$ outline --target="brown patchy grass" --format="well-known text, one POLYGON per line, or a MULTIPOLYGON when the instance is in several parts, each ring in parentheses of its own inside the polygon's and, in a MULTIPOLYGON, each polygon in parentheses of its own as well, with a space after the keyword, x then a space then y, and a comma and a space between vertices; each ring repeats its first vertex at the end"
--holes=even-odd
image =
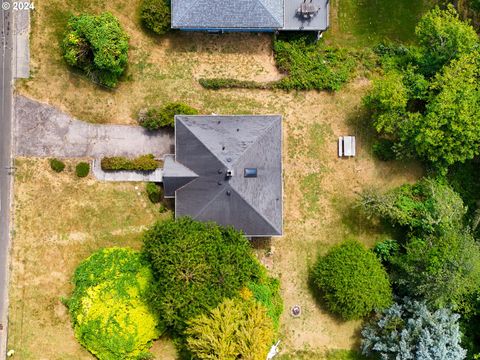
MULTIPOLYGON (((348 237, 355 237, 369 246, 388 235, 378 226, 366 220, 354 207, 357 193, 366 187, 388 188, 418 179, 423 174, 419 164, 384 163, 373 160, 370 149, 372 136, 359 101, 370 85, 366 79, 357 79, 337 93, 236 90, 208 91, 200 88, 196 78, 218 76, 248 80, 267 81, 280 78, 272 58, 271 39, 268 35, 242 34, 215 35, 174 33, 162 38, 152 37, 142 32, 136 14, 139 1, 118 0, 114 3, 65 0, 52 0, 37 4, 33 27, 32 48, 34 77, 19 84, 20 93, 51 104, 86 121, 102 123, 134 123, 139 108, 171 101, 182 101, 203 111, 227 114, 252 113, 281 113, 284 117, 285 236, 257 245, 262 261, 281 279, 285 310, 282 320, 282 349, 287 353, 308 349, 316 353, 334 349, 352 349, 357 345, 360 322, 344 322, 331 315, 315 301, 308 287, 308 273, 317 255, 348 237), (109 10, 119 17, 131 37, 130 66, 124 80, 116 91, 105 91, 67 68, 61 58, 58 42, 66 16, 65 9, 97 11, 109 10), (338 159, 336 144, 339 135, 357 135, 358 155, 355 159, 338 159), (294 304, 302 305, 302 317, 294 319, 287 313, 294 304)), ((82 182, 69 173, 57 175, 51 174, 45 161, 21 159, 15 192, 17 221, 13 256, 12 311, 10 344, 18 350, 17 354, 20 359, 87 359, 92 358, 75 342, 65 310, 58 299, 71 291, 68 281, 75 266, 97 248, 114 244, 138 247, 141 228, 153 221, 157 214, 144 197, 136 195, 134 185, 98 183, 90 179, 82 182)), ((174 351, 168 341, 155 343, 154 351, 158 359, 172 360, 174 351)))
POLYGON ((264 108, 264 104, 247 95, 218 97, 216 93, 203 92, 196 79, 201 77, 222 76, 249 80, 268 81, 277 79, 281 76, 276 69, 272 55, 271 37, 267 35, 246 34, 212 35, 175 32, 164 37, 155 37, 145 33, 141 27, 138 15, 139 0, 117 0, 113 2, 102 2, 67 0, 50 0, 37 3, 33 15, 31 45, 32 78, 17 83, 18 92, 55 106, 79 118, 90 122, 127 124, 136 122, 137 113, 142 108, 172 101, 181 101, 208 112, 250 113, 264 108), (117 16, 130 37, 129 68, 118 88, 112 91, 106 90, 93 84, 78 73, 68 68, 62 59, 60 43, 70 11, 76 14, 83 11, 94 13, 109 11, 117 16))
MULTIPOLYGON (((15 221, 11 268, 9 348, 15 349, 15 358, 36 360, 91 359, 91 355, 78 344, 74 338, 67 310, 61 301, 62 297, 68 297, 72 289, 70 280, 74 270, 81 261, 100 248, 114 246, 126 246, 138 249, 141 245, 141 234, 144 228, 159 218, 171 216, 171 212, 159 215, 158 207, 150 203, 145 193, 143 184, 111 183, 100 183, 91 178, 78 179, 75 175, 74 161, 68 161, 66 170, 59 174, 52 172, 47 160, 17 159, 15 181, 15 221)), ((162 340, 153 348, 157 354, 166 354, 162 359, 175 359, 171 345, 162 340)))

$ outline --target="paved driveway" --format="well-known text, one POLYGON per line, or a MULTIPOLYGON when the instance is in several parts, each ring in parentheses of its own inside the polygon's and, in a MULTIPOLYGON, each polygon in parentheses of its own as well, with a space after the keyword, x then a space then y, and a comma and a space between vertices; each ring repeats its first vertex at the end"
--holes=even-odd
POLYGON ((132 157, 149 153, 160 156, 174 152, 174 143, 173 132, 163 131, 151 133, 138 126, 110 125, 96 125, 77 120, 51 106, 40 103, 22 96, 16 96, 15 101, 15 117, 16 121, 15 140, 15 155, 20 156, 49 157, 90 157, 99 158, 105 156, 127 156, 132 157))

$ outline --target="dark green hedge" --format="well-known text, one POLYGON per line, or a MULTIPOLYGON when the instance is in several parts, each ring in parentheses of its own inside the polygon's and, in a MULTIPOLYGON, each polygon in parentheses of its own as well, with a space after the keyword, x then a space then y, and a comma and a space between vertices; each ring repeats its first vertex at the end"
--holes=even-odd
POLYGON ((207 89, 216 90, 228 88, 258 89, 271 89, 276 87, 276 82, 263 83, 252 81, 245 81, 228 78, 199 78, 199 84, 203 87, 207 89))
POLYGON ((161 166, 161 162, 156 160, 153 154, 146 154, 133 159, 131 159, 124 157, 106 157, 101 160, 101 166, 102 170, 111 171, 129 170, 136 171, 153 171, 161 166))

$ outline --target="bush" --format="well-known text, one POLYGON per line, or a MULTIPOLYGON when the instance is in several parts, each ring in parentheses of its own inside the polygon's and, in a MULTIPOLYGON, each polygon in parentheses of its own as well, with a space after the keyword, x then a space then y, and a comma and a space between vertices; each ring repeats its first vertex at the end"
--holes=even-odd
POLYGON ((189 326, 186 331, 187 339, 187 348, 192 352, 196 359, 205 360, 235 360, 239 359, 252 360, 261 360, 265 359, 272 343, 274 334, 272 322, 268 316, 264 307, 256 302, 226 299, 208 314, 201 315, 188 322, 189 326))
POLYGON ((148 197, 152 203, 158 203, 161 201, 162 195, 162 191, 160 187, 156 184, 152 182, 150 182, 146 184, 146 190, 148 197))
POLYGON ((153 340, 159 337, 161 328, 157 316, 150 311, 146 296, 153 279, 151 269, 139 253, 127 249, 111 248, 98 251, 80 264, 76 270, 73 279, 74 289, 71 298, 66 301, 70 313, 75 335, 79 342, 100 360, 135 359, 145 358, 153 340))
POLYGON ((55 158, 49 160, 50 166, 52 170, 58 173, 62 172, 65 168, 65 163, 60 160, 59 160, 55 158))
POLYGON ((378 258, 357 241, 349 240, 340 245, 333 248, 324 256, 320 256, 313 269, 312 276, 313 283, 331 311, 340 315, 346 320, 363 318, 374 310, 382 309, 389 306, 392 301, 392 292, 386 271, 378 258))
POLYGON ((160 109, 154 108, 147 110, 146 114, 140 117, 139 121, 140 125, 151 131, 157 130, 163 127, 169 127, 173 128, 175 124, 175 115, 194 115, 199 114, 197 110, 187 105, 180 103, 169 103, 160 109))
POLYGON ((460 315, 452 314, 447 308, 431 312, 424 303, 406 300, 404 304, 395 304, 379 315, 375 321, 365 327, 362 331, 362 350, 363 354, 376 358, 388 360, 403 359, 429 359, 462 360, 466 358, 466 352, 461 346, 461 335, 458 322, 460 315))
POLYGON ((395 143, 391 140, 385 139, 380 139, 373 144, 372 149, 374 155, 379 159, 383 161, 388 161, 395 160, 396 156, 396 155, 393 148, 394 144, 395 143))
POLYGON ((317 42, 307 35, 301 35, 294 38, 280 38, 274 41, 274 48, 275 58, 277 66, 280 70, 285 72, 288 75, 277 83, 276 87, 286 90, 339 90, 351 77, 356 64, 354 58, 345 50, 337 48, 327 47, 321 41, 317 42))
POLYGON ((156 309, 174 335, 182 335, 186 327, 187 321, 216 307, 226 298, 238 297, 239 291, 251 282, 255 282, 262 277, 261 266, 254 256, 247 239, 239 232, 231 228, 224 228, 211 223, 205 223, 194 221, 188 218, 181 218, 176 221, 172 220, 157 223, 145 233, 143 251, 153 267, 156 285, 152 294, 152 304, 156 309))
POLYGON ((81 162, 76 165, 76 173, 77 177, 82 178, 88 176, 88 175, 90 171, 90 164, 85 162, 81 162))
POLYGON ((104 13, 97 16, 83 14, 79 16, 73 16, 69 19, 66 34, 62 45, 64 58, 69 65, 83 70, 87 75, 96 82, 108 87, 115 87, 120 77, 124 72, 126 68, 128 59, 128 36, 122 28, 118 20, 110 13, 104 13))
POLYGON ((143 0, 140 11, 141 17, 142 22, 145 27, 155 33, 155 34, 162 35, 169 31, 170 29, 171 10, 169 1, 165 0, 143 0))
POLYGON ((123 157, 106 157, 101 160, 101 166, 102 170, 109 171, 119 171, 123 170, 134 171, 153 171, 161 166, 161 162, 155 160, 154 154, 147 154, 134 159, 130 159, 123 157))

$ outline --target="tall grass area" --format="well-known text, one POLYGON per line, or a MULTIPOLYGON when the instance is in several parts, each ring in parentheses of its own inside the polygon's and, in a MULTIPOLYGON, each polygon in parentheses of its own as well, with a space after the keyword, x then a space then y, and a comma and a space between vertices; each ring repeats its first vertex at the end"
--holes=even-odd
POLYGON ((326 38, 329 43, 357 48, 371 47, 380 42, 385 40, 409 43, 414 42, 415 27, 421 16, 435 4, 436 0, 385 0, 381 1, 377 0, 334 0, 332 4, 331 21, 332 27, 326 32, 326 38))

